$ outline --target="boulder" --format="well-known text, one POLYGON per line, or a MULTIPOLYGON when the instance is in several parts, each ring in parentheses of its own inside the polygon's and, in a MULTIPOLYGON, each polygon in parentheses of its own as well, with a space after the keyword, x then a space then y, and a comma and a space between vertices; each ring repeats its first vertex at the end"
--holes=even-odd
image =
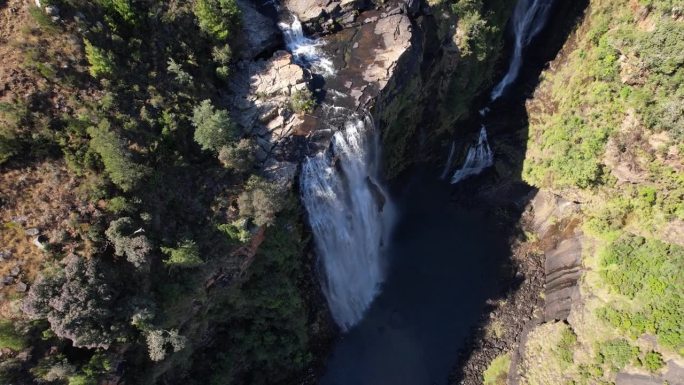
POLYGON ((19 281, 15 286, 15 290, 20 293, 23 293, 27 291, 28 290, 28 286, 26 283, 19 281))

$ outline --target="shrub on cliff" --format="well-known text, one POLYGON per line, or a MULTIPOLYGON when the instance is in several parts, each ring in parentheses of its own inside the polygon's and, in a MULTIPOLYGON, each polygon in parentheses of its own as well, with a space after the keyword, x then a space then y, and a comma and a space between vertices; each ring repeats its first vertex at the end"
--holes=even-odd
POLYGON ((273 225, 277 212, 281 210, 285 202, 283 192, 274 184, 256 176, 252 176, 248 181, 245 187, 245 191, 238 197, 238 205, 241 216, 251 218, 256 226, 269 225, 273 225))
POLYGON ((223 166, 236 172, 241 174, 249 171, 254 167, 256 146, 253 140, 247 139, 242 139, 235 145, 230 145, 224 146, 220 149, 218 157, 219 161, 223 164, 223 166))

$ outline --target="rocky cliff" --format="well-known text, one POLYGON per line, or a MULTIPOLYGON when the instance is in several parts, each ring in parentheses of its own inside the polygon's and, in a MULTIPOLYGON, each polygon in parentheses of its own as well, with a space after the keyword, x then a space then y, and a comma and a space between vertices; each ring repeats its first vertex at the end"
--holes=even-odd
MULTIPOLYGON (((241 128, 255 136, 260 146, 258 158, 263 162, 288 162, 294 165, 305 156, 327 148, 331 137, 340 124, 331 113, 331 106, 346 108, 351 111, 370 112, 382 133, 387 177, 394 177, 414 161, 429 159, 421 149, 434 148, 453 131, 451 124, 464 116, 462 104, 468 104, 476 95, 477 88, 487 84, 487 69, 470 81, 471 93, 456 100, 450 92, 466 93, 454 79, 461 73, 473 73, 475 64, 492 69, 496 56, 495 51, 474 60, 471 53, 463 53, 455 41, 460 19, 445 6, 414 1, 391 1, 379 4, 360 1, 285 1, 279 11, 266 5, 255 6, 239 3, 243 8, 256 13, 255 20, 261 27, 245 29, 252 56, 240 62, 232 79, 228 99, 241 128), (324 76, 297 64, 291 53, 286 52, 278 34, 274 31, 275 19, 268 24, 266 14, 289 21, 288 13, 297 16, 309 33, 320 41, 322 53, 331 60, 336 73, 324 76), (292 113, 291 102, 296 93, 307 88, 313 91, 317 107, 302 114, 292 113), (277 46, 278 50, 269 56, 264 53, 277 46), (459 104, 450 109, 450 103, 459 104)), ((500 39, 510 6, 487 10, 483 5, 477 12, 492 16, 492 39, 500 39)))

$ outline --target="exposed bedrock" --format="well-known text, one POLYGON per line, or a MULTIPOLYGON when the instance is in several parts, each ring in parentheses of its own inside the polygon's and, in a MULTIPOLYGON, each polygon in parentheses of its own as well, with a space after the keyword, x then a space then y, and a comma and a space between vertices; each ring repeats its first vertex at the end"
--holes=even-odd
MULTIPOLYGON (((437 23, 428 5, 416 0, 405 1, 393 0, 380 5, 363 1, 290 0, 283 3, 285 9, 280 12, 298 15, 308 31, 319 30, 320 21, 333 20, 336 28, 325 31, 319 39, 323 44, 319 49, 334 63, 335 75, 323 77, 298 66, 289 53, 278 51, 270 58, 244 60, 238 64, 227 94, 240 127, 255 138, 260 147, 259 159, 264 162, 300 162, 304 156, 321 151, 328 147, 333 133, 343 124, 330 106, 371 113, 382 133, 385 168, 389 178, 395 176, 420 156, 416 143, 430 128, 423 124, 426 120, 437 122, 449 121, 450 117, 440 115, 435 106, 445 99, 448 80, 459 62, 459 53, 452 40, 439 35, 437 23), (291 107, 295 92, 307 87, 316 94, 317 106, 313 112, 296 114, 291 107), (344 14, 354 15, 345 20, 344 14)), ((271 41, 254 28, 246 28, 247 41, 271 41)), ((266 52, 268 45, 263 43, 253 54, 266 52)))
POLYGON ((580 210, 579 204, 564 199, 545 190, 540 190, 529 205, 533 213, 531 227, 541 241, 545 256, 545 296, 544 321, 561 320, 566 320, 569 315, 573 303, 579 300, 579 289, 577 284, 582 272, 582 247, 583 235, 578 227, 580 210))

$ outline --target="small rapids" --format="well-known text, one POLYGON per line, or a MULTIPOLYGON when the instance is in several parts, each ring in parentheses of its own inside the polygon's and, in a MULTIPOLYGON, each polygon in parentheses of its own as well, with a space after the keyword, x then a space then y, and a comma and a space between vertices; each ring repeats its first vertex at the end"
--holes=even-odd
POLYGON ((493 165, 494 161, 493 154, 488 142, 486 129, 482 125, 477 143, 469 149, 463 166, 455 171, 451 178, 450 183, 455 184, 470 176, 479 174, 485 169, 493 165))
POLYGON ((304 67, 309 67, 316 73, 327 77, 334 76, 336 71, 331 60, 325 56, 320 47, 324 45, 323 41, 316 39, 312 39, 304 35, 302 24, 296 16, 291 15, 292 23, 281 22, 277 24, 283 33, 287 49, 291 52, 297 64, 304 67))

